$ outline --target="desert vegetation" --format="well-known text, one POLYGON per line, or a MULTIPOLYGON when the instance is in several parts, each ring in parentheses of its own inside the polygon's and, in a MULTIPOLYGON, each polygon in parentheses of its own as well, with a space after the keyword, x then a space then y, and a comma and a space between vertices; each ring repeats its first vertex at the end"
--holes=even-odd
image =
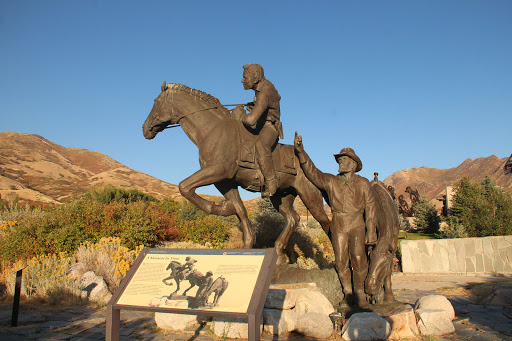
POLYGON ((9 202, 3 201, 0 210, 0 279, 6 295, 13 294, 14 278, 16 270, 23 268, 22 294, 29 298, 37 298, 50 302, 64 301, 54 299, 56 295, 66 297, 75 304, 80 300, 77 276, 91 270, 104 279, 113 293, 144 245, 154 247, 164 243, 173 247, 223 247, 232 246, 237 243, 228 240, 238 238, 236 220, 206 215, 188 202, 179 202, 169 199, 160 201, 148 195, 135 190, 124 190, 110 186, 92 191, 80 199, 57 207, 32 207, 19 205, 16 200, 9 202), (73 266, 79 263, 80 267, 73 266))
MULTIPOLYGON (((13 294, 15 271, 24 268, 22 293, 25 297, 51 303, 83 303, 78 283, 80 276, 89 270, 104 278, 110 292, 114 292, 143 247, 196 248, 238 248, 242 246, 242 237, 236 217, 219 217, 205 214, 187 200, 179 202, 169 198, 158 200, 151 196, 136 190, 126 190, 108 186, 92 190, 81 198, 63 205, 48 207, 36 207, 22 206, 15 200, 9 202, 0 199, 0 290, 5 298, 13 294)), ((512 234, 512 197, 488 179, 480 183, 476 183, 465 177, 455 185, 456 194, 451 208, 452 216, 440 217, 434 206, 426 200, 420 200, 415 209, 413 221, 415 233, 407 232, 407 239, 428 238, 448 238, 512 234), (441 231, 439 227, 443 219, 447 223, 441 231)), ((334 256, 329 239, 317 222, 312 219, 301 223, 290 239, 286 252, 290 262, 306 269, 319 268, 329 268, 334 266, 334 256)), ((255 228, 257 248, 272 247, 285 224, 281 214, 277 213, 268 199, 261 199, 255 211, 250 213, 250 218, 255 228)), ((402 217, 400 226, 405 229, 410 222, 402 217)))
MULTIPOLYGON (((238 248, 242 246, 242 237, 236 217, 219 217, 205 214, 188 201, 178 202, 169 198, 160 201, 148 195, 135 190, 125 190, 109 186, 102 188, 94 189, 78 200, 57 207, 36 207, 22 206, 15 200, 10 202, 2 201, 0 212, 0 280, 5 298, 13 294, 15 271, 23 269, 22 294, 27 298, 50 303, 83 303, 78 283, 81 275, 90 270, 104 279, 110 292, 114 292, 143 247, 200 248, 238 248)), ((307 229, 304 225, 292 236, 288 252, 290 260, 305 268, 327 267, 332 266, 333 256, 328 238, 312 219, 307 229)), ((268 200, 260 200, 257 211, 249 214, 257 233, 258 247, 271 247, 284 225, 284 220, 274 209, 268 200)))

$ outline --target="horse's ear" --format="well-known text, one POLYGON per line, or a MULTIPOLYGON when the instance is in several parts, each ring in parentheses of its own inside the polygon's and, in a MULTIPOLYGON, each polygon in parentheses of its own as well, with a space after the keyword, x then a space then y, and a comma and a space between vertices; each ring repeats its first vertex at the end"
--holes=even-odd
POLYGON ((165 91, 165 90, 167 86, 165 81, 164 81, 161 87, 161 90, 162 92, 165 91))

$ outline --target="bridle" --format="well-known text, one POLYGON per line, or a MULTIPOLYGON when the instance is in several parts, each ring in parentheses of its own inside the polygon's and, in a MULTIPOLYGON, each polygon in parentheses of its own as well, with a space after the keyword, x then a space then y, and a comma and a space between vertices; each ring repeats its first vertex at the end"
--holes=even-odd
POLYGON ((241 105, 245 106, 248 104, 222 104, 211 107, 205 108, 192 112, 184 114, 183 114, 177 119, 176 124, 170 125, 162 129, 167 129, 172 128, 180 126, 179 125, 180 120, 186 117, 196 113, 213 109, 215 109, 223 107, 233 106, 237 106, 241 105))

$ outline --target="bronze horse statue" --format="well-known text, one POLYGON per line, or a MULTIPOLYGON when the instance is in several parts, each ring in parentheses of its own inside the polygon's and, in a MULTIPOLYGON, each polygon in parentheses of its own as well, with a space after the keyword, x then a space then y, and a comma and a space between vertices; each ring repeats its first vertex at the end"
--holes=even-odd
POLYGON ((394 256, 396 251, 400 226, 399 221, 397 207, 385 185, 376 179, 371 182, 376 199, 377 231, 378 235, 378 239, 376 244, 371 251, 369 257, 369 270, 365 282, 365 292, 370 295, 376 303, 391 303, 395 301, 391 286, 391 275, 393 270, 394 256))
MULTIPOLYGON (((249 220, 247 212, 238 191, 238 186, 253 192, 261 192, 262 178, 260 171, 255 167, 254 154, 254 142, 257 136, 254 131, 249 130, 238 121, 232 118, 229 112, 217 98, 198 90, 179 84, 167 84, 163 83, 159 96, 155 99, 153 107, 143 126, 143 133, 146 139, 152 139, 171 124, 178 124, 199 149, 200 170, 179 183, 180 194, 206 213, 227 216, 236 214, 241 224, 244 248, 252 248, 255 242, 255 232, 249 220), (226 199, 218 203, 204 199, 195 192, 198 187, 214 185, 226 199)), ((292 233, 299 223, 299 216, 292 206, 297 194, 316 220, 320 223, 325 232, 329 232, 330 221, 323 207, 323 196, 320 190, 310 182, 304 174, 295 155, 293 145, 276 144, 273 150, 274 163, 279 183, 277 192, 270 198, 273 205, 285 218, 286 226, 276 241, 275 246, 278 257, 278 263, 284 263, 286 259, 284 250, 292 233)))

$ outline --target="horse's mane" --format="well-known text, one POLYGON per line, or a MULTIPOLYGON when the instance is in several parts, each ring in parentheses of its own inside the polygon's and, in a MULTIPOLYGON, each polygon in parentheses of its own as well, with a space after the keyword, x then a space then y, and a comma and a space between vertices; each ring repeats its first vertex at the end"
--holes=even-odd
POLYGON ((213 105, 219 105, 218 110, 219 109, 226 113, 230 113, 226 108, 222 106, 221 102, 215 97, 209 94, 199 90, 191 88, 183 84, 169 83, 165 89, 177 92, 182 92, 187 93, 195 97, 200 100, 213 105))

